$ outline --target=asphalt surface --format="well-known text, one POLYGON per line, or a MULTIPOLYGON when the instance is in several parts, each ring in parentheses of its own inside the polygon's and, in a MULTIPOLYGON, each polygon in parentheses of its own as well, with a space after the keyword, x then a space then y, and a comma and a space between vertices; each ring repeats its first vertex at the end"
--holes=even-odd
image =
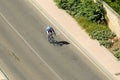
MULTIPOLYGON (((32 5, 27 2, 27 0, 21 1, 23 0, 1 0, 0 3, 0 65, 10 80, 108 80, 107 77, 100 72, 89 60, 82 55, 80 51, 75 48, 70 42, 70 44, 56 45, 54 46, 48 43, 47 38, 45 31, 45 27, 48 25, 52 25, 49 21, 42 16, 32 5)), ((56 28, 55 30, 57 34, 55 38, 60 41, 65 41, 69 43, 69 39, 68 41, 56 28)))

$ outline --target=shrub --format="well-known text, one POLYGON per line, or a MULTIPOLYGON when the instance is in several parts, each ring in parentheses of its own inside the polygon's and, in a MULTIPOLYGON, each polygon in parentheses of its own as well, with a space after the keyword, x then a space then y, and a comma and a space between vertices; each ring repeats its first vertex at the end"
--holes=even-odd
POLYGON ((115 34, 109 30, 96 30, 94 31, 90 34, 91 38, 99 40, 106 40, 111 39, 116 36, 115 35, 115 34))
POLYGON ((115 34, 108 29, 105 29, 99 28, 90 33, 91 38, 93 39, 97 39, 100 43, 100 45, 102 45, 107 48, 108 48, 112 47, 113 43, 110 41, 108 40, 111 39, 116 36, 115 35, 115 34))
POLYGON ((103 45, 104 47, 108 48, 112 47, 113 43, 111 41, 103 40, 101 42, 100 40, 100 45, 103 45))
POLYGON ((112 50, 115 51, 115 52, 119 50, 119 48, 116 48, 112 50))
POLYGON ((120 52, 118 52, 113 55, 116 57, 119 61, 120 59, 120 52))
POLYGON ((105 12, 101 4, 99 3, 94 3, 93 0, 55 0, 56 3, 57 1, 57 5, 61 8, 67 11, 70 15, 78 17, 83 16, 87 18, 89 20, 93 22, 99 23, 103 23, 101 24, 105 23, 105 17, 104 16, 105 12))
POLYGON ((87 19, 93 21, 91 22, 104 23, 105 21, 105 17, 104 16, 105 12, 102 6, 102 5, 92 2, 94 1, 88 0, 90 1, 85 1, 79 5, 81 7, 79 7, 76 15, 74 16, 79 16, 77 17, 82 16, 83 16, 87 18, 89 18, 87 19))

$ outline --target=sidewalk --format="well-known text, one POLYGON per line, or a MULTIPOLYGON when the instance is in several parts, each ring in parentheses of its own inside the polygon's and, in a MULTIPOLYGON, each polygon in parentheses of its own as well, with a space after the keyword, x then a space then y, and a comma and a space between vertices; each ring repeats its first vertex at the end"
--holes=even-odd
POLYGON ((63 10, 59 9, 58 8, 54 2, 53 1, 55 0, 28 0, 41 12, 42 12, 45 17, 48 18, 49 22, 50 20, 58 30, 63 33, 66 37, 67 38, 72 42, 74 43, 77 48, 81 50, 85 56, 89 58, 89 60, 95 64, 99 69, 100 70, 107 75, 110 79, 111 80, 120 80, 120 62, 118 61, 117 60, 107 49, 99 45, 99 43, 95 40, 90 39, 88 35, 83 31, 85 30, 82 30, 74 19, 63 10))

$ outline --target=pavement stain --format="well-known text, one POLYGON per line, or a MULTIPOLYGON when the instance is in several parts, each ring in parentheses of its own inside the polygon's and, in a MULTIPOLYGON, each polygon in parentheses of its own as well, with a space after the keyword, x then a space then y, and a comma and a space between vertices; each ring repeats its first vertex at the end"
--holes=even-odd
POLYGON ((4 42, 2 42, 1 44, 0 42, 0 47, 4 49, 3 50, 7 51, 7 53, 13 57, 18 61, 20 61, 19 57, 16 55, 15 51, 14 51, 8 47, 8 46, 4 44, 4 42))
POLYGON ((19 57, 17 56, 13 50, 8 49, 9 54, 14 57, 17 61, 20 61, 19 57))

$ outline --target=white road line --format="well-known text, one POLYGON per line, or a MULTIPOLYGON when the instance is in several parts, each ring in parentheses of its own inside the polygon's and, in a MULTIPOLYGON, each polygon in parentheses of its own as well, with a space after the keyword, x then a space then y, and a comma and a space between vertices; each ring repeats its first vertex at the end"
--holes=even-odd
POLYGON ((0 70, 0 80, 8 80, 4 73, 0 70))
POLYGON ((16 31, 15 32, 25 43, 36 55, 48 68, 53 72, 53 74, 57 75, 56 76, 59 80, 63 80, 51 67, 41 58, 43 57, 39 57, 41 56, 36 52, 34 48, 32 48, 32 47, 22 36, 13 26, 6 18, 1 12, 0 15, 6 22, 10 27, 12 29, 14 30, 12 31, 16 31))

